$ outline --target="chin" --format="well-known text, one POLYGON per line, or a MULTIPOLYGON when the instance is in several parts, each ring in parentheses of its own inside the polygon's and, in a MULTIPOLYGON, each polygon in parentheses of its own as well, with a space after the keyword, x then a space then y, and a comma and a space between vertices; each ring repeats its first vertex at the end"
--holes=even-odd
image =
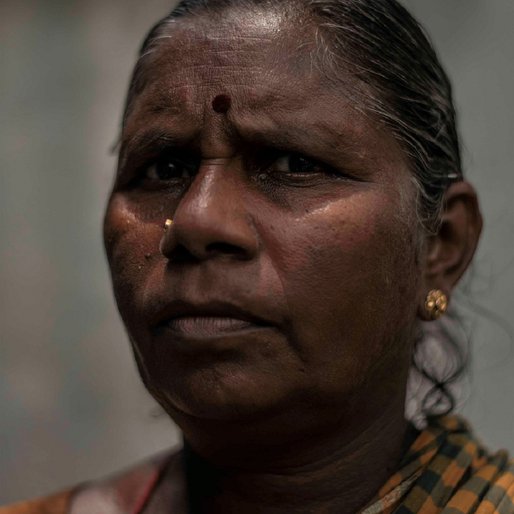
POLYGON ((186 417, 215 422, 250 422, 254 420, 271 417, 290 403, 290 396, 284 390, 283 386, 255 372, 246 372, 241 369, 221 369, 217 366, 208 370, 197 369, 186 376, 175 377, 165 380, 144 380, 148 390, 172 418, 180 424, 178 418, 186 417))

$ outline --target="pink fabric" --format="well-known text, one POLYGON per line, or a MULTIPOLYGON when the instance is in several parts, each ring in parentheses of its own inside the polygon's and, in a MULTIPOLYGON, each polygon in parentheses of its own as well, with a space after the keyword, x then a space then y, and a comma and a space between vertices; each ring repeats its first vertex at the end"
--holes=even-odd
POLYGON ((145 489, 139 499, 136 503, 133 510, 130 514, 142 514, 145 508, 156 490, 159 483, 164 473, 166 466, 161 466, 163 468, 155 470, 149 480, 145 489))

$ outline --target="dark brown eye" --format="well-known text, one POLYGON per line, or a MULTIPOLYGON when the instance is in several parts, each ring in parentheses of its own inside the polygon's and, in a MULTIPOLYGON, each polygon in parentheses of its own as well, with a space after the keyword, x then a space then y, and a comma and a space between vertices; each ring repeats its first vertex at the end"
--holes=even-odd
POLYGON ((171 156, 163 156, 157 160, 145 170, 144 179, 151 181, 166 181, 190 179, 193 177, 196 172, 197 167, 196 163, 175 157, 171 156))
POLYGON ((270 167, 271 172, 294 174, 299 174, 318 173, 326 171, 320 164, 310 159, 299 154, 290 153, 292 154, 285 154, 274 161, 270 167))

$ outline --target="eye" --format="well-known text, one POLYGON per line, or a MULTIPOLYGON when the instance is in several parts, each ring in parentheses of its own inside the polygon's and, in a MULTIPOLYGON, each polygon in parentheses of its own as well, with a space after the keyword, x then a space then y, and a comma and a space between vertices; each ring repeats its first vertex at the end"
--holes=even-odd
POLYGON ((143 180, 150 182, 162 182, 179 181, 192 179, 197 170, 197 163, 190 159, 183 158, 170 155, 163 155, 146 168, 143 175, 143 180))
POLYGON ((310 159, 300 154, 289 153, 291 154, 285 154, 276 159, 269 168, 269 171, 273 172, 289 174, 304 174, 323 173, 329 171, 327 167, 322 165, 311 159, 310 159))
POLYGON ((323 187, 336 181, 348 185, 362 180, 339 166, 337 168, 301 153, 273 149, 268 151, 255 152, 249 161, 249 170, 253 166, 253 173, 254 181, 262 187, 287 187, 306 188, 323 187))

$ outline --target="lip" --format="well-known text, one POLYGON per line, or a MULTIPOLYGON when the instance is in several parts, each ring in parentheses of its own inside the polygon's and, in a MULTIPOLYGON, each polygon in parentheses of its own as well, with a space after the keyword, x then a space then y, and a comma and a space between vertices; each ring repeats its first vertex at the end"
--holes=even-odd
POLYGON ((222 317, 194 316, 196 317, 183 317, 175 318, 164 325, 166 329, 171 332, 176 336, 194 340, 209 339, 231 335, 244 331, 261 328, 261 326, 236 318, 222 317))
POLYGON ((272 326, 271 322, 237 305, 216 300, 199 303, 192 303, 185 301, 171 301, 164 309, 160 310, 152 324, 154 331, 169 331, 177 336, 194 339, 207 339, 221 337, 238 332, 263 328, 268 328, 272 326))

